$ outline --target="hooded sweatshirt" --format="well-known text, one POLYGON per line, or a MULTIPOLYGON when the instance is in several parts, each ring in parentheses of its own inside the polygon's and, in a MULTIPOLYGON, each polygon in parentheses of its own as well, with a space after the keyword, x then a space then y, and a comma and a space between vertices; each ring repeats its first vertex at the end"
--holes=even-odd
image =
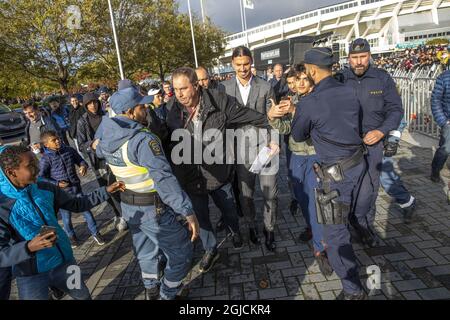
MULTIPOLYGON (((100 139, 96 152, 98 157, 106 159, 108 163, 118 166, 125 166, 120 148, 128 141, 127 155, 132 164, 146 168, 154 182, 154 187, 162 201, 168 206, 172 208, 176 213, 188 216, 194 213, 191 201, 187 195, 180 186, 176 178, 173 174, 169 163, 164 154, 163 150, 157 137, 149 132, 140 124, 123 116, 117 116, 113 118, 104 117, 96 134, 96 138, 100 139)), ((128 216, 129 212, 123 212, 123 217, 127 220, 137 218, 132 216, 128 216)), ((144 216, 140 218, 140 223, 149 217, 144 212, 144 216)))
MULTIPOLYGON (((46 182, 39 181, 22 189, 16 188, 0 168, 0 268, 13 266, 13 275, 18 276, 28 276, 47 272, 63 264, 74 260, 73 254, 68 236, 59 225, 56 213, 61 208, 73 212, 82 212, 90 209, 107 200, 109 196, 104 186, 89 194, 81 197, 72 196, 54 185, 46 182), (56 228, 58 239, 53 247, 31 253, 27 246, 28 242, 38 235, 43 224, 56 228)), ((0 153, 4 151, 6 147, 0 147, 0 153)))

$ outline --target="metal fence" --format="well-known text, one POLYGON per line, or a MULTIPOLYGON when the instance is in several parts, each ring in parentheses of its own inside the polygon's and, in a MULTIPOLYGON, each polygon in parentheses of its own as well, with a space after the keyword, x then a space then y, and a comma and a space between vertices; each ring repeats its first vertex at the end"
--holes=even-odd
POLYGON ((435 137, 438 137, 439 131, 437 124, 434 122, 431 111, 431 96, 435 81, 435 79, 429 78, 420 78, 412 79, 405 77, 394 77, 402 99, 405 112, 405 120, 409 123, 408 128, 410 132, 419 132, 423 134, 435 137))
POLYGON ((431 97, 436 78, 444 69, 439 67, 433 68, 422 68, 412 71, 408 71, 399 69, 391 71, 393 78, 396 83, 402 99, 405 112, 405 119, 408 123, 408 130, 411 132, 417 132, 434 137, 439 137, 439 128, 435 122, 434 122, 431 110, 431 97))

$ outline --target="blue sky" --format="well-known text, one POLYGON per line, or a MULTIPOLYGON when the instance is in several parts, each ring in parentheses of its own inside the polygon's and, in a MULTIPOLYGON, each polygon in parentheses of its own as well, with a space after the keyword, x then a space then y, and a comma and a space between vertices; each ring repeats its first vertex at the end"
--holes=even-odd
MULTIPOLYGON (((349 0, 254 0, 254 10, 246 9, 247 25, 249 29, 265 23, 295 15, 322 7, 338 3, 346 2, 349 0)), ((239 0, 202 0, 206 9, 206 15, 217 25, 226 31, 233 33, 241 31, 241 22, 239 0)), ((190 0, 192 12, 201 16, 200 5, 200 0, 190 0)), ((187 12, 187 0, 178 0, 181 12, 187 12)))

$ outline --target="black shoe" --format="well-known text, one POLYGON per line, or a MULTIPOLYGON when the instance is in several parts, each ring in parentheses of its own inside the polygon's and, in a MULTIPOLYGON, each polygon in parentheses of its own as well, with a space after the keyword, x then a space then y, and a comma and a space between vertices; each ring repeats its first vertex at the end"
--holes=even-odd
POLYGON ((69 237, 69 239, 71 244, 71 248, 73 249, 78 247, 79 246, 79 242, 76 236, 75 235, 71 237, 69 237))
POLYGON ((367 295, 363 290, 361 293, 357 294, 349 294, 342 291, 336 298, 336 300, 367 300, 367 295))
POLYGON ((55 287, 50 287, 50 300, 60 300, 64 297, 65 293, 59 289, 55 287))
POLYGON ((354 226, 354 228, 358 237, 363 245, 366 245, 372 248, 373 246, 374 248, 377 244, 377 241, 375 236, 368 228, 364 228, 359 226, 354 226))
POLYGON ((430 176, 430 180, 435 183, 442 183, 442 180, 439 174, 435 175, 437 174, 433 174, 430 176))
POLYGON ((217 222, 216 227, 216 232, 220 232, 224 230, 225 230, 226 226, 223 220, 221 219, 217 222))
POLYGON ((305 228, 305 230, 300 234, 299 239, 304 242, 307 242, 311 240, 312 238, 312 233, 311 228, 307 227, 309 228, 305 228))
POLYGON ((260 241, 258 235, 257 229, 253 228, 249 228, 249 238, 252 243, 256 245, 260 244, 260 241))
POLYGON ((237 232, 236 234, 235 232, 232 238, 234 249, 241 249, 243 247, 243 243, 242 238, 240 232, 237 232))
POLYGON ((323 275, 327 277, 331 276, 333 272, 333 270, 329 262, 327 255, 325 251, 321 251, 323 252, 317 252, 315 255, 315 259, 317 262, 320 270, 323 275))
POLYGON ((294 199, 293 199, 290 204, 289 209, 291 214, 294 215, 297 213, 298 207, 298 202, 294 199))
POLYGON ((216 249, 212 250, 214 251, 206 252, 203 256, 199 266, 199 270, 201 273, 205 273, 209 271, 213 266, 220 256, 216 249))
POLYGON ((156 286, 156 287, 148 289, 149 288, 145 288, 145 300, 158 300, 160 297, 160 290, 158 286, 156 286))
POLYGON ((276 249, 276 245, 274 241, 274 232, 272 231, 267 231, 264 227, 263 231, 265 238, 265 245, 268 251, 273 251, 276 249))
POLYGON ((413 214, 416 208, 416 199, 414 199, 412 204, 410 206, 403 208, 402 209, 404 220, 405 224, 409 224, 411 222, 413 214))

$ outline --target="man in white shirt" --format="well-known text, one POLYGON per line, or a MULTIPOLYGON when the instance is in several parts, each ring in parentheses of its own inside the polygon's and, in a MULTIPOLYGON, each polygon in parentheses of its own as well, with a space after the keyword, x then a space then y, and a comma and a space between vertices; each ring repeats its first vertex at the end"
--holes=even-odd
MULTIPOLYGON (((251 66, 253 62, 251 51, 242 45, 234 50, 232 56, 232 61, 233 67, 236 73, 236 79, 231 79, 223 82, 227 95, 234 97, 239 105, 253 109, 265 115, 266 115, 271 106, 271 100, 275 100, 274 92, 269 83, 258 77, 254 77, 251 72, 251 66)), ((257 175, 249 170, 254 159, 250 158, 242 163, 236 163, 236 170, 235 185, 234 187, 236 199, 239 204, 249 228, 249 237, 251 242, 258 244, 259 242, 254 201, 255 185, 257 175)), ((265 244, 268 250, 272 251, 275 249, 274 236, 274 232, 278 203, 277 198, 278 192, 277 179, 276 174, 259 174, 260 185, 264 199, 264 234, 266 239, 265 244)), ((245 148, 245 152, 253 150, 259 150, 259 146, 270 141, 251 141, 245 148)), ((246 126, 242 129, 247 132, 250 130, 257 130, 252 126, 246 126)), ((238 150, 242 150, 238 144, 238 150)))

